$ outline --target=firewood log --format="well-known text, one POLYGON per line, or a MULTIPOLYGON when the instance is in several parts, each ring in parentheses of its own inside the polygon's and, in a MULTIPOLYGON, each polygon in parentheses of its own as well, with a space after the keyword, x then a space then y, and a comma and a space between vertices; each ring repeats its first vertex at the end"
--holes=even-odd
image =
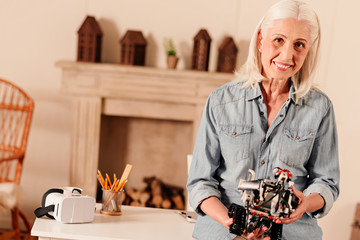
POLYGON ((140 191, 133 189, 128 189, 130 190, 126 193, 132 198, 133 201, 139 201, 141 193, 140 191))
POLYGON ((145 191, 144 191, 142 192, 141 193, 139 199, 140 202, 144 207, 148 201, 149 200, 151 196, 149 195, 151 194, 145 191))
POLYGON ((151 183, 151 189, 152 195, 162 195, 162 185, 160 180, 156 179, 154 179, 151 183))
POLYGON ((170 209, 172 205, 172 202, 168 199, 164 199, 161 204, 161 207, 166 209, 170 209))
POLYGON ((183 198, 182 199, 181 195, 177 194, 179 195, 176 195, 172 196, 172 201, 174 202, 175 208, 181 210, 185 209, 183 198))
POLYGON ((137 200, 133 200, 130 204, 130 206, 141 206, 141 203, 137 200))
POLYGON ((155 195, 153 196, 152 197, 152 203, 155 207, 160 208, 161 204, 163 200, 162 196, 160 195, 155 195))

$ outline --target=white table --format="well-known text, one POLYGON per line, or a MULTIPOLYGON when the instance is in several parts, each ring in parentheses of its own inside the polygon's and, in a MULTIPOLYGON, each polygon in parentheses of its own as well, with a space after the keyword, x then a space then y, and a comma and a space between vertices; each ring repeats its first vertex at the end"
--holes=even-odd
POLYGON ((151 208, 140 207, 122 206, 122 216, 112 216, 100 214, 97 209, 94 220, 92 223, 72 224, 64 224, 57 221, 46 218, 37 218, 31 231, 31 236, 38 236, 40 240, 58 240, 62 239, 83 240, 138 240, 142 239, 147 240, 153 239, 160 240, 183 240, 192 239, 192 232, 194 227, 194 223, 190 223, 177 213, 177 210, 170 210, 151 208))

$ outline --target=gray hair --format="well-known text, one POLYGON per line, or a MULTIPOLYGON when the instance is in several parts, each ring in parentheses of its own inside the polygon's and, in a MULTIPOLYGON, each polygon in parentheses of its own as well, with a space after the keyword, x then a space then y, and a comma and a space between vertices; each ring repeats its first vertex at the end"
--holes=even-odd
POLYGON ((317 14, 305 3, 297 0, 282 0, 271 7, 257 25, 250 42, 248 58, 245 63, 236 74, 235 82, 245 81, 243 87, 253 87, 266 78, 261 74, 262 70, 262 67, 260 54, 257 43, 258 43, 258 33, 261 31, 265 32, 272 24, 274 20, 289 18, 292 18, 305 21, 309 24, 311 32, 311 43, 309 51, 301 68, 295 75, 291 77, 295 90, 297 100, 305 96, 309 90, 313 88, 313 75, 317 62, 320 43, 320 25, 317 14))

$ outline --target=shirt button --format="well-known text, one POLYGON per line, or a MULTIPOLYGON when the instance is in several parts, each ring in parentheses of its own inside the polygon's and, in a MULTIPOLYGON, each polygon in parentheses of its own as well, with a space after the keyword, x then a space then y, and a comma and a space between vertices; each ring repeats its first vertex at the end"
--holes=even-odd
POLYGON ((280 113, 280 117, 283 117, 285 115, 281 114, 280 113))
POLYGON ((231 134, 235 135, 238 133, 234 132, 231 134))
POLYGON ((260 115, 264 115, 264 112, 260 112, 260 115))
POLYGON ((265 161, 261 161, 262 166, 264 163, 265 165, 265 161))

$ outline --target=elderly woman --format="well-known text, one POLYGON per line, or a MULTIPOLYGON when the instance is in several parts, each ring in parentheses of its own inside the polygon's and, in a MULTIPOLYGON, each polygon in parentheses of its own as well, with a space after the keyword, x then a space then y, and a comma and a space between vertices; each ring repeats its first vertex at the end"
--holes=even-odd
MULTIPOLYGON (((251 40, 248 58, 238 73, 236 80, 217 89, 211 93, 204 109, 194 150, 187 186, 190 193, 190 204, 199 215, 192 237, 198 239, 227 239, 242 238, 230 233, 228 229, 234 220, 228 216, 228 209, 231 203, 242 205, 241 195, 237 188, 240 179, 247 179, 249 169, 254 169, 257 179, 273 178, 272 171, 277 167, 288 169, 293 175, 294 186, 292 190, 299 200, 299 205, 289 217, 277 220, 276 223, 283 224, 283 239, 309 239, 316 240, 322 238, 322 232, 317 223, 317 218, 326 216, 339 194, 339 171, 337 137, 333 105, 326 95, 313 87, 313 79, 320 41, 320 27, 316 13, 303 2, 292 0, 283 0, 271 7, 258 25, 251 40)), ((266 229, 264 227, 244 235, 249 239, 260 239, 266 229)))

